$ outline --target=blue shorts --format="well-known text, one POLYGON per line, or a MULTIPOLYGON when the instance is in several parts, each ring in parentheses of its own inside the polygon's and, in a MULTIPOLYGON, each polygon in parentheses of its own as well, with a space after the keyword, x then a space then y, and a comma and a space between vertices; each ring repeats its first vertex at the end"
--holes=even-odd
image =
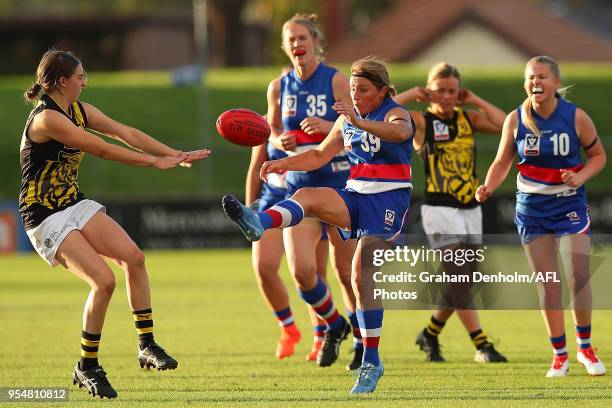
POLYGON ((522 244, 525 245, 534 239, 540 236, 553 234, 557 237, 574 234, 591 234, 590 227, 591 221, 587 205, 583 208, 553 216, 541 217, 529 216, 519 212, 515 212, 515 221, 522 244))
POLYGON ((260 198, 259 210, 260 212, 264 211, 268 209, 279 202, 285 199, 285 195, 262 194, 260 198))
POLYGON ((397 244, 401 244, 402 234, 406 234, 407 220, 411 194, 411 189, 400 189, 374 194, 363 194, 344 189, 334 189, 344 201, 349 211, 351 223, 351 231, 338 229, 343 240, 354 239, 359 239, 365 236, 375 236, 397 244))

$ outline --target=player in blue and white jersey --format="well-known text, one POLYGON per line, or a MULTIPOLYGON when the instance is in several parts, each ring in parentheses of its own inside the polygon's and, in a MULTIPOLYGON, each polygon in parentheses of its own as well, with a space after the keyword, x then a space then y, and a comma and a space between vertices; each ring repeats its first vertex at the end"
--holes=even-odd
MULTIPOLYGON (((364 353, 356 384, 350 391, 355 394, 373 392, 383 372, 383 366, 379 358, 378 347, 382 328, 383 312, 381 301, 372 297, 373 267, 371 262, 362 263, 362 256, 367 259, 373 247, 391 247, 399 238, 405 227, 411 195, 411 159, 414 128, 409 113, 391 99, 394 92, 385 63, 374 57, 366 57, 352 64, 350 80, 352 103, 339 101, 332 108, 341 115, 324 141, 318 147, 288 158, 264 163, 261 172, 264 181, 269 173, 292 170, 310 171, 321 167, 340 152, 346 151, 350 160, 350 175, 345 188, 311 187, 301 188, 289 199, 282 201, 266 211, 256 213, 241 204, 229 194, 223 198, 224 209, 229 218, 236 222, 248 239, 257 241, 266 229, 286 228, 299 224, 306 214, 338 227, 345 239, 358 239, 357 248, 353 260, 352 280, 358 308, 356 312, 364 344, 364 353)), ((325 287, 317 283, 314 288, 302 295, 321 314, 328 312, 329 304, 325 287)))
MULTIPOLYGON (((282 230, 268 230, 260 240, 253 243, 252 262, 259 288, 266 302, 274 313, 281 329, 281 334, 275 354, 278 359, 284 359, 294 354, 295 346, 301 341, 301 333, 294 320, 287 289, 279 274, 280 263, 284 252, 282 230)), ((285 152, 276 148, 270 142, 253 148, 246 180, 246 203, 254 207, 252 203, 257 202, 257 210, 263 211, 286 198, 287 190, 286 173, 274 173, 269 176, 267 182, 263 182, 259 177, 261 166, 265 161, 282 159, 287 156, 285 152)), ((313 328, 314 336, 312 348, 305 358, 309 361, 315 361, 318 353, 322 346, 325 328, 325 322, 318 318, 313 308, 309 307, 309 313, 313 328)), ((318 242, 316 250, 316 272, 325 282, 328 258, 328 245, 325 228, 321 228, 325 237, 318 242)))
MULTIPOLYGON (((271 82, 268 88, 268 107, 267 118, 272 130, 270 140, 275 146, 291 155, 317 147, 331 129, 338 115, 330 107, 337 101, 350 99, 348 80, 346 76, 322 62, 322 49, 324 38, 319 28, 316 15, 296 14, 283 25, 281 46, 291 61, 293 68, 289 73, 271 82)), ((301 294, 311 291, 318 283, 315 248, 321 237, 322 222, 310 216, 304 223, 282 232, 290 270, 301 294)), ((362 350, 361 338, 355 313, 355 299, 351 286, 351 262, 355 249, 355 242, 344 242, 333 227, 325 226, 328 230, 332 267, 339 280, 343 297, 353 329, 355 356, 347 368, 355 369, 361 360, 362 350)), ((289 171, 286 176, 289 195, 303 187, 328 187, 343 188, 348 176, 348 159, 342 154, 329 160, 321 169, 305 172, 289 171)), ((338 356, 340 342, 347 337, 351 329, 347 321, 332 305, 324 318, 327 328, 323 345, 317 357, 317 365, 328 366, 334 363, 338 356)), ((332 295, 327 291, 330 300, 332 295)))
MULTIPOLYGON (((477 188, 477 198, 481 203, 490 196, 506 177, 511 166, 514 155, 518 152, 517 200, 515 221, 527 256, 533 271, 559 271, 556 251, 560 250, 572 296, 572 310, 578 346, 577 358, 586 368, 589 375, 602 375, 606 371, 604 365, 596 356, 590 343, 592 306, 592 299, 589 280, 590 221, 584 183, 601 171, 605 165, 606 155, 592 120, 584 111, 561 96, 559 65, 550 57, 541 56, 532 58, 526 65, 524 86, 527 96, 525 102, 506 117, 497 156, 489 169, 485 183, 477 188), (583 163, 580 154, 583 150, 588 160, 583 163)), ((554 359, 546 377, 565 377, 569 366, 566 344, 560 282, 547 282, 540 286, 542 312, 554 351, 554 359)))

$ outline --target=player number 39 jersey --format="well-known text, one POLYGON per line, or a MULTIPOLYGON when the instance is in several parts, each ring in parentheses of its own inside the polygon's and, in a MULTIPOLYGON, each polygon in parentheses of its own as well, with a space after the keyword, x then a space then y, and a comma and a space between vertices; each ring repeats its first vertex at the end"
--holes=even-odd
MULTIPOLYGON (((383 140, 345 121, 342 127, 342 131, 345 149, 350 161, 350 175, 346 185, 346 189, 365 194, 372 194, 406 188, 412 188, 411 166, 412 146, 412 139, 397 143, 383 140)), ((375 110, 364 117, 365 120, 383 121, 389 110, 402 106, 394 102, 392 98, 389 97, 375 110)))

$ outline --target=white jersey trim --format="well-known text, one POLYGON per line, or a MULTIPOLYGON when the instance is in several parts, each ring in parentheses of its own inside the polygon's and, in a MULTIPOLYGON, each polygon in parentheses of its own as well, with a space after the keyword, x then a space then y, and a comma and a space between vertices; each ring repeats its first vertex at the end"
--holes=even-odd
POLYGON ((373 194, 385 192, 394 190, 399 189, 408 188, 412 188, 412 182, 390 182, 370 181, 366 181, 354 179, 347 180, 346 188, 362 194, 373 194))
POLYGON ((287 189, 286 174, 287 173, 269 173, 267 176, 267 184, 273 187, 279 188, 282 189, 287 189))
POLYGON ((575 189, 574 188, 564 184, 558 185, 549 185, 532 181, 525 178, 519 173, 517 176, 517 189, 521 192, 531 194, 537 194, 554 195, 567 192, 575 189))
MULTIPOLYGON (((296 147, 295 151, 286 151, 286 152, 288 156, 292 156, 298 154, 311 150, 317 147, 320 144, 311 144, 307 145, 301 145, 296 147)), ((343 149, 342 151, 338 153, 335 157, 347 157, 346 153, 343 149)))

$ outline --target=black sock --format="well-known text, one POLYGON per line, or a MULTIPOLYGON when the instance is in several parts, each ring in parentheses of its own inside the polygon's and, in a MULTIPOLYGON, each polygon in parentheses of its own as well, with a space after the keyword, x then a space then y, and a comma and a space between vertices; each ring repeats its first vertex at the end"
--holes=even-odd
POLYGON ((424 335, 428 337, 429 338, 437 337, 439 335, 443 328, 445 324, 445 322, 440 321, 437 319, 432 315, 430 319, 430 321, 426 327, 423 331, 424 335))
POLYGON ((469 333, 471 339, 475 347, 479 350, 483 347, 488 343, 487 339, 487 335, 480 329, 476 330, 476 331, 469 333))
POLYGON ((81 358, 79 364, 79 368, 84 371, 99 365, 97 355, 98 357, 99 342, 100 344, 101 334, 93 334, 82 331, 81 346, 81 358))
POLYGON ((153 327, 152 309, 151 308, 132 312, 137 332, 139 336, 140 348, 143 349, 148 345, 154 342, 153 327))

